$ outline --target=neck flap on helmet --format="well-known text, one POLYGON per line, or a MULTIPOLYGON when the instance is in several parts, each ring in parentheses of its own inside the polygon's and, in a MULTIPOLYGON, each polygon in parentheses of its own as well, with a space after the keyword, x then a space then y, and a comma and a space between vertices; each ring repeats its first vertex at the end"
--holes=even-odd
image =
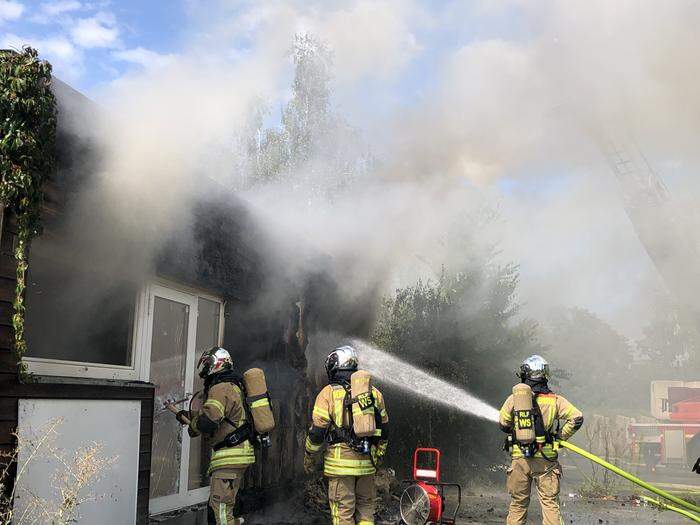
POLYGON ((350 385, 350 381, 351 375, 355 372, 351 370, 339 370, 330 375, 329 376, 329 380, 330 384, 337 384, 341 385, 346 386, 350 385))

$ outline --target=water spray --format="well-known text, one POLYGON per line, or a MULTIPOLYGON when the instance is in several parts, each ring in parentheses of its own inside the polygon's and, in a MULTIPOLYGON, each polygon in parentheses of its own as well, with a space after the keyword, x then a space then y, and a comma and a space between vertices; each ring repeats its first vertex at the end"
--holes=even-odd
MULTIPOLYGON (((353 345, 359 350, 360 364, 381 381, 407 392, 413 393, 464 413, 493 422, 498 422, 498 410, 462 389, 430 374, 383 351, 361 340, 354 340, 353 345)), ((641 496, 644 500, 659 508, 676 512, 700 523, 700 507, 688 502, 650 484, 593 454, 566 441, 558 440, 559 445, 605 468, 635 484, 675 504, 673 505, 641 496)))
POLYGON ((468 414, 493 422, 498 422, 498 410, 460 388, 432 375, 381 350, 361 340, 354 340, 353 345, 357 348, 361 366, 369 371, 379 380, 405 391, 416 394, 435 402, 468 414))

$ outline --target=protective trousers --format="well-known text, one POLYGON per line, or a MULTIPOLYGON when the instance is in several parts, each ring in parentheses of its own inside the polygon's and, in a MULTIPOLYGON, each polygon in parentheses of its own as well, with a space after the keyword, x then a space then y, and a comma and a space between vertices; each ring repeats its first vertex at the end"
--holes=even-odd
POLYGON ((376 486, 373 474, 364 476, 344 476, 328 478, 329 484, 328 490, 332 525, 374 525, 374 517, 376 501, 376 486))
POLYGON ((209 514, 208 520, 210 525, 239 525, 242 521, 234 517, 233 511, 237 496, 245 469, 225 469, 212 472, 210 483, 209 514))
POLYGON ((527 524, 528 507, 530 502, 531 486, 533 479, 537 488, 542 511, 542 525, 563 525, 559 500, 561 467, 558 461, 535 457, 535 458, 521 458, 513 459, 511 466, 507 472, 507 488, 511 498, 507 521, 507 525, 523 525, 527 524))

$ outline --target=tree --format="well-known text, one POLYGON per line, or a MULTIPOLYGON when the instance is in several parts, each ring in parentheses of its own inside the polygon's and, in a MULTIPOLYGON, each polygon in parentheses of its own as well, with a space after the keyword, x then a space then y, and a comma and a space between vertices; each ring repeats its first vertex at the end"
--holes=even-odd
POLYGON ((557 311, 553 313, 547 323, 543 324, 542 337, 543 343, 549 347, 543 354, 555 367, 565 370, 565 375, 556 378, 560 384, 560 391, 584 412, 604 408, 641 407, 643 403, 638 394, 638 380, 630 372, 633 366, 633 358, 632 347, 627 339, 616 331, 613 327, 588 310, 574 307, 557 311))
POLYGON ((655 299, 651 318, 643 332, 643 336, 637 342, 638 357, 635 366, 635 374, 643 378, 647 388, 650 381, 667 379, 678 380, 697 380, 700 375, 700 329, 693 319, 688 318, 671 295, 667 293, 658 293, 655 299))
POLYGON ((312 35, 299 33, 296 37, 293 52, 295 71, 292 87, 292 98, 281 111, 281 121, 278 127, 263 129, 265 112, 260 105, 253 111, 239 149, 245 159, 245 185, 249 187, 277 182, 285 183, 287 191, 301 201, 309 205, 316 201, 332 199, 336 194, 366 174, 373 162, 369 149, 362 141, 359 133, 331 108, 332 53, 326 44, 312 35))
MULTIPOLYGON (((472 253, 483 253, 482 257, 468 258, 460 269, 452 270, 444 267, 438 281, 420 280, 415 284, 401 288, 382 302, 373 336, 373 343, 383 349, 499 407, 515 382, 514 372, 516 365, 524 356, 541 350, 536 337, 536 325, 529 319, 518 319, 519 308, 515 298, 519 276, 517 266, 495 264, 493 250, 479 250, 472 237, 472 253)), ((440 446, 454 461, 455 475, 463 474, 459 470, 475 463, 487 462, 497 456, 501 448, 495 445, 502 437, 494 424, 473 419, 418 397, 404 398, 399 406, 392 406, 392 432, 403 437, 392 449, 392 454, 398 459, 410 457, 411 448, 418 444, 440 446)), ((459 245, 469 240, 468 230, 459 230, 459 245)))

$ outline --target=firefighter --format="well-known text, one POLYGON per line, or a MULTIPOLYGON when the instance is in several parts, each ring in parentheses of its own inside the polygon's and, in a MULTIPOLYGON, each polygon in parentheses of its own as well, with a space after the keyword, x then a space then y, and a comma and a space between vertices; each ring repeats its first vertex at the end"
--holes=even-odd
POLYGON ((252 425, 247 416, 241 378, 234 370, 232 360, 228 351, 218 346, 204 352, 200 358, 197 366, 200 377, 204 378, 203 403, 200 411, 180 411, 177 415, 178 422, 188 425, 189 434, 193 437, 202 434, 212 447, 212 451, 208 471, 210 478, 210 494, 208 510, 208 525, 238 525, 244 522, 243 518, 234 518, 233 511, 238 491, 247 467, 255 462, 255 457, 252 442, 253 437, 252 425))
POLYGON ((521 381, 530 387, 533 395, 532 410, 536 439, 526 447, 518 443, 514 429, 514 395, 509 396, 500 411, 499 422, 501 430, 513 436, 508 441, 512 459, 511 467, 507 470, 507 488, 511 498, 507 521, 507 525, 526 525, 532 482, 536 485, 542 510, 543 525, 563 525, 559 502, 560 482, 562 471, 558 461, 557 440, 569 440, 583 424, 583 414, 562 396, 555 394, 548 386, 549 366, 546 360, 540 356, 534 354, 522 363, 519 373, 521 381), (560 419, 565 422, 558 431, 559 423, 560 419))
POLYGON ((330 384, 322 389, 315 401, 312 417, 312 425, 308 433, 305 446, 304 469, 307 474, 312 474, 315 470, 316 459, 324 444, 328 444, 324 458, 324 474, 328 479, 328 496, 332 525, 373 525, 376 502, 375 472, 386 452, 387 444, 388 415, 381 392, 373 386, 372 395, 377 423, 377 429, 373 438, 358 438, 353 432, 350 387, 350 377, 358 368, 357 354, 352 346, 341 346, 330 353, 324 363, 330 384))

